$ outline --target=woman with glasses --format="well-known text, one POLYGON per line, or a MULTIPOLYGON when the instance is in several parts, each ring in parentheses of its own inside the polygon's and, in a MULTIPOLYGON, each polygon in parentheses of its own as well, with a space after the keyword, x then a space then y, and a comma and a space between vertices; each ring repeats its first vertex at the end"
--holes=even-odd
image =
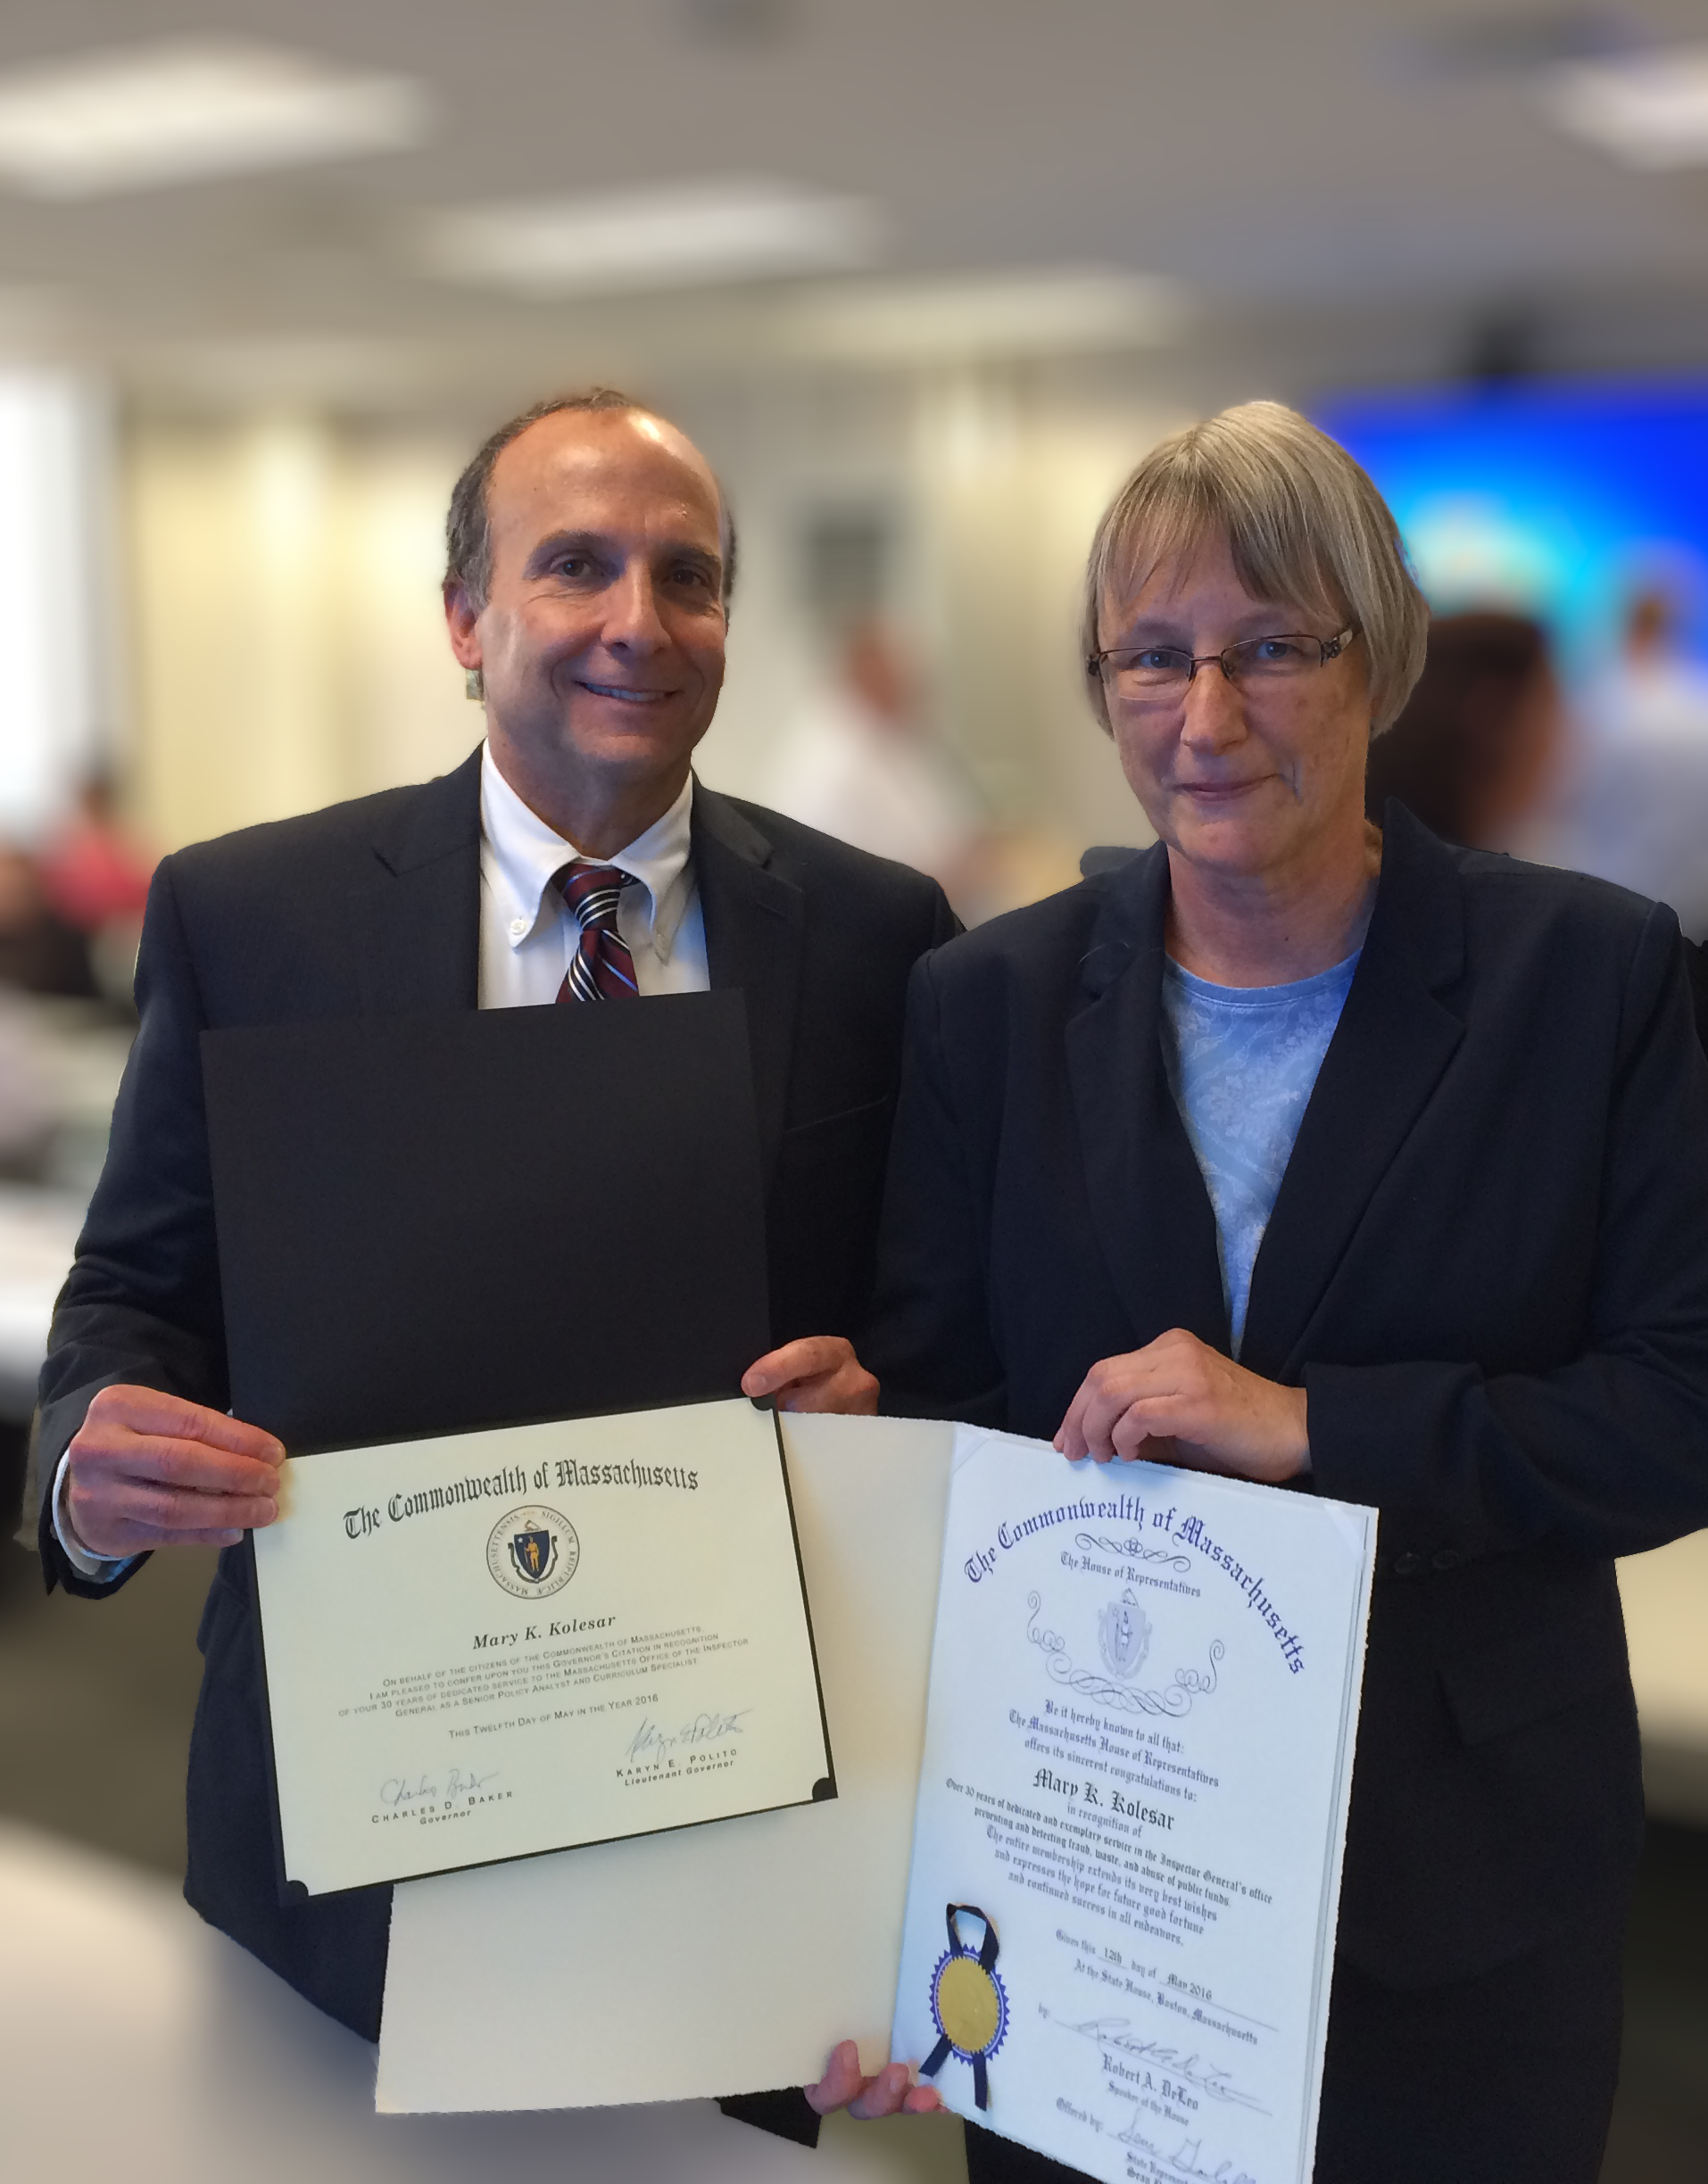
MULTIPOLYGON (((1643 1828, 1638 1737, 1613 1560, 1708 1522, 1708 1092, 1671 912, 1596 882, 1444 845, 1397 803, 1366 822, 1365 760, 1419 675, 1427 622, 1387 508, 1347 452, 1285 408, 1254 402, 1177 434, 1139 465, 1097 532, 1084 594, 1087 688, 1158 841, 1128 864, 955 940, 916 966, 882 1252, 883 1312, 863 1350, 891 1410, 958 1418, 1046 1439, 1068 1458, 1147 1458, 1375 1505, 1381 1514, 1315 2173, 1321 2184, 1594 2184, 1619 2061, 1621 1928, 1643 1828)), ((864 2114, 935 2104, 894 2067, 865 2085, 844 2047, 811 2097, 864 2114)), ((825 1344, 820 1378, 792 1399, 864 1408, 871 1383, 847 1344, 825 1344)), ((1007 2141, 969 2131, 973 2182, 1065 2174, 1007 2141)))

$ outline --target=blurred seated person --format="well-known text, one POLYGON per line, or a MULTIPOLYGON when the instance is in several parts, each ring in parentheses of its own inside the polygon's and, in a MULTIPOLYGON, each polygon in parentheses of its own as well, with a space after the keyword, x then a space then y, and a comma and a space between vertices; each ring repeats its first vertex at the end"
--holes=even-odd
POLYGON ((1397 720, 1371 748, 1365 790, 1366 815, 1380 825, 1388 798, 1396 797, 1441 839, 1471 848, 1510 848, 1543 790, 1560 748, 1562 717, 1559 694, 1541 625, 1527 618, 1501 612, 1478 611, 1436 617, 1430 625, 1422 675, 1397 720))
MULTIPOLYGON (((1496 611, 1465 612, 1432 620, 1423 674, 1397 724, 1372 745, 1366 782, 1366 815, 1379 823, 1388 798, 1396 796, 1444 839, 1472 848, 1519 848, 1669 900, 1687 924, 1699 894, 1687 874, 1708 856, 1708 813, 1696 791, 1708 757, 1708 680, 1677 654, 1677 608, 1664 594, 1639 592, 1629 610, 1621 669, 1591 685, 1587 729, 1575 753, 1541 625, 1529 618, 1496 611)), ((1699 1034, 1708 1049, 1708 953, 1687 934, 1683 945, 1699 1034)))
POLYGON ((1627 606, 1618 656, 1588 682, 1577 709, 1576 734, 1546 850, 1551 859, 1669 903, 1693 939, 1708 939, 1708 672, 1685 648, 1679 604, 1667 592, 1651 587, 1638 592, 1627 606))
MULTIPOLYGON (((36 1005, 14 986, 0 983, 0 1187, 38 1182, 61 1115, 52 1055, 36 1005)), ((0 1541, 11 1537, 18 1517, 24 1483, 28 1444, 27 1402, 19 1402, 13 1365, 0 1372, 0 1541)), ((0 1556, 0 1588, 14 1564, 0 1556)), ((11 1220, 10 1210, 0 1213, 0 1224, 11 1220)), ((0 864, 0 882, 8 869, 0 864)))
POLYGON ((26 996, 0 985, 0 1179, 36 1180, 60 1118, 60 1104, 50 1049, 37 1009, 26 996))
POLYGON ((934 746, 921 718, 916 682, 897 640, 880 618, 866 614, 855 619, 842 633, 832 681, 810 699, 786 732, 772 758, 762 793, 767 805, 863 850, 928 872, 950 891, 977 840, 981 825, 972 798, 934 746))
MULTIPOLYGON (((0 986, 0 1187, 37 1182, 59 1119, 59 1104, 50 1054, 35 1008, 25 996, 0 986)), ((29 1437, 28 1404, 16 1383, 16 1358, 0 1369, 0 1543, 11 1537, 18 1519, 24 1485, 29 1437)), ((8 1227, 13 1216, 10 1206, 0 1204, 0 1263, 11 1258, 8 1227)), ((0 1591, 4 1589, 7 1573, 17 1576, 17 1559, 0 1551, 0 1591)))
POLYGON ((1660 742, 1671 739, 1697 744, 1708 739, 1708 672, 1687 653, 1684 632, 1685 615, 1679 600, 1665 588, 1650 585, 1637 590, 1626 607, 1619 659, 1592 689, 1595 724, 1604 737, 1640 736, 1660 742))
POLYGON ((105 773, 96 773, 84 782, 72 814, 45 842, 36 859, 39 884, 51 912, 66 926, 85 937, 92 979, 104 996, 127 1014, 134 1013, 134 972, 144 913, 155 860, 140 848, 117 816, 113 782, 105 773))
POLYGON ((1056 891, 1075 877, 1072 850, 1048 825, 1000 826, 983 815, 969 782, 931 734, 922 716, 916 680, 894 635, 879 617, 867 615, 852 621, 844 631, 834 682, 809 699, 773 754, 763 792, 771 807, 862 849, 914 866, 939 881, 962 922, 971 925, 1056 891))
POLYGON ((72 814, 46 841, 37 857, 37 871, 42 894, 51 911, 70 928, 91 934, 119 920, 140 922, 155 863, 138 848, 117 818, 113 783, 110 775, 98 772, 84 781, 72 814))
POLYGON ((101 992, 93 973, 87 938, 54 912, 45 898, 34 862, 16 845, 0 843, 0 984, 37 995, 94 998, 101 992))

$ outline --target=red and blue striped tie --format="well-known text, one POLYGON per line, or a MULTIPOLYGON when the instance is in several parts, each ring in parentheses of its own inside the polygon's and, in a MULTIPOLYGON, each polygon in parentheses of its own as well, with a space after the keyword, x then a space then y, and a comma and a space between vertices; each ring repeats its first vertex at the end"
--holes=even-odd
POLYGON ((636 995, 638 989, 631 951, 618 931, 618 907, 623 889, 633 883, 633 876, 617 868, 576 861, 562 868, 551 881, 581 929, 579 945, 557 996, 559 1003, 626 997, 636 995))

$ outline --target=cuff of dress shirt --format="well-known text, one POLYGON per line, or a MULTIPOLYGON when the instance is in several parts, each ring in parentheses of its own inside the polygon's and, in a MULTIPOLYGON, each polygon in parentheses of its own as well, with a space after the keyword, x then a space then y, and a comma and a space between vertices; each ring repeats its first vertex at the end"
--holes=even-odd
POLYGON ((55 1539, 71 1567, 80 1576, 95 1584, 116 1582, 136 1562, 137 1557, 109 1559, 92 1554, 79 1540, 70 1521, 64 1500, 69 1450, 60 1458, 52 1489, 51 1525, 55 1539))

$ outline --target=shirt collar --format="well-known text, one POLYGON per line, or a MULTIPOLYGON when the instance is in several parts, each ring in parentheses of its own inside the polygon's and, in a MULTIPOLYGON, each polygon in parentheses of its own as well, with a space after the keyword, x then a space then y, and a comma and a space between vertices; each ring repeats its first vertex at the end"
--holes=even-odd
MULTIPOLYGON (((560 914, 560 903, 548 889, 554 873, 583 853, 530 809, 504 778, 485 748, 481 770, 481 817, 484 875, 496 900, 509 945, 514 951, 530 939, 543 921, 560 914)), ((660 961, 667 963, 693 888, 690 865, 693 782, 692 774, 671 806, 644 833, 612 856, 597 860, 629 873, 643 889, 648 940, 660 961)))

